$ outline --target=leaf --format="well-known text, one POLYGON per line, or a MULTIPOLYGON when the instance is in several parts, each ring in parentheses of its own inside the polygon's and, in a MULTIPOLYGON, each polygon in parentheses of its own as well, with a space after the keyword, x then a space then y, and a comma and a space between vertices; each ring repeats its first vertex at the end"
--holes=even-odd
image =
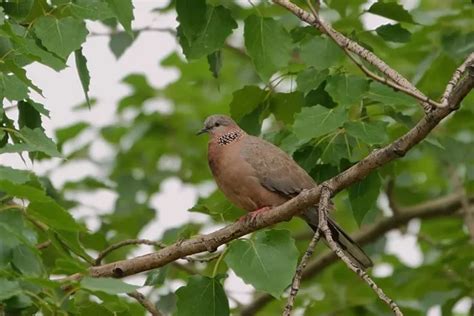
POLYGON ((256 70, 260 77, 265 82, 269 80, 271 76, 281 68, 287 66, 291 56, 292 41, 290 36, 280 23, 271 18, 263 18, 255 15, 251 15, 245 19, 244 34, 245 46, 249 55, 254 63, 256 70))
POLYGON ((0 301, 3 301, 21 293, 22 291, 21 287, 17 281, 11 281, 4 278, 0 278, 0 301))
POLYGON ((107 2, 100 0, 76 0, 73 2, 69 2, 68 4, 70 7, 71 13, 75 16, 81 19, 100 20, 104 20, 115 17, 115 13, 111 9, 107 2))
POLYGON ((4 24, 5 19, 5 15, 4 12, 3 7, 0 7, 0 26, 4 24))
POLYGON ((405 105, 410 106, 415 105, 417 101, 410 97, 400 92, 396 92, 391 88, 387 86, 377 82, 372 82, 368 91, 367 96, 370 99, 381 103, 387 105, 405 105))
POLYGON ((319 71, 312 67, 310 67, 299 73, 296 79, 297 85, 297 89, 305 94, 305 95, 312 90, 318 88, 323 81, 327 78, 329 74, 329 70, 326 69, 319 71))
POLYGON ((4 73, 0 73, 0 98, 4 97, 12 101, 16 100, 20 100, 28 98, 28 88, 26 84, 21 81, 18 77, 12 74, 8 75, 4 73))
POLYGON ((45 108, 43 104, 41 104, 29 99, 27 101, 32 107, 36 109, 36 111, 45 116, 49 118, 49 111, 45 108))
POLYGON ((32 129, 25 127, 19 130, 22 136, 23 136, 23 140, 30 146, 30 151, 39 151, 44 153, 52 157, 62 157, 61 153, 58 152, 56 145, 50 138, 48 138, 40 128, 32 129))
POLYGON ((233 92, 233 96, 232 100, 230 104, 230 112, 232 117, 237 121, 241 119, 246 115, 252 112, 256 109, 261 105, 265 98, 266 92, 258 87, 256 86, 245 86, 241 89, 233 92))
POLYGON ((295 121, 293 125, 293 131, 298 139, 307 141, 307 140, 313 139, 334 131, 345 123, 348 119, 348 115, 346 111, 343 107, 339 106, 333 109, 328 109, 319 105, 303 108, 301 112, 295 115, 295 121))
POLYGON ((255 234, 253 239, 241 239, 233 241, 230 245, 224 259, 228 266, 240 277, 247 283, 251 284, 255 289, 267 292, 276 297, 280 296, 291 282, 297 263, 299 253, 289 232, 284 230, 266 230, 264 231, 259 231, 255 234))
POLYGON ((44 275, 45 271, 40 258, 39 258, 38 254, 28 247, 24 245, 20 245, 13 249, 13 255, 12 262, 13 266, 17 269, 23 274, 29 276, 33 276, 40 277, 44 275))
POLYGON ((78 20, 70 16, 58 19, 50 15, 48 16, 43 16, 37 19, 33 27, 35 33, 45 47, 50 51, 65 59, 74 51, 80 48, 82 44, 85 40, 88 33, 84 21, 78 20))
POLYGON ((220 277, 211 278, 202 276, 191 276, 188 281, 187 285, 179 288, 176 292, 177 298, 177 316, 223 316, 230 315, 228 299, 220 282, 220 277))
POLYGON ((349 189, 349 198, 351 205, 353 214, 356 221, 360 226, 366 214, 374 207, 378 197, 380 190, 381 183, 380 178, 378 172, 373 172, 364 179, 352 185, 349 189))
POLYGON ((90 102, 88 94, 89 90, 90 80, 90 76, 89 71, 87 67, 87 60, 83 54, 82 52, 82 48, 81 48, 75 51, 75 57, 76 67, 81 83, 85 95, 86 101, 90 110, 90 102))
POLYGON ((388 137, 386 127, 388 123, 380 121, 366 122, 363 121, 359 122, 347 122, 343 125, 348 134, 370 145, 386 143, 388 141, 388 137))
POLYGON ((388 41, 400 43, 405 43, 410 41, 411 39, 411 34, 408 30, 404 29, 400 24, 391 25, 393 24, 384 24, 375 29, 376 33, 386 41, 388 41))
POLYGON ((70 140, 76 137, 82 132, 89 127, 89 124, 85 122, 78 122, 69 126, 57 129, 56 130, 56 137, 59 144, 62 144, 69 140, 70 140))
POLYGON ((169 269, 169 266, 164 266, 164 267, 157 269, 148 272, 147 277, 145 281, 144 286, 152 286, 156 287, 157 286, 161 286, 164 282, 169 269))
POLYGON ((99 291, 104 292, 110 294, 114 294, 127 293, 136 290, 139 286, 132 285, 124 282, 118 279, 108 278, 95 278, 86 276, 82 280, 80 284, 82 289, 86 289, 92 291, 99 291))
POLYGON ((84 230, 84 228, 76 222, 70 213, 65 210, 51 198, 47 197, 39 199, 31 198, 31 194, 29 199, 31 203, 28 205, 27 209, 31 216, 38 219, 42 222, 51 227, 58 230, 62 230, 75 232, 84 230))
POLYGON ((133 10, 134 8, 131 0, 107 0, 108 3, 111 9, 116 15, 118 20, 130 36, 133 36, 133 32, 131 27, 131 23, 134 18, 133 10))
POLYGON ((294 113, 299 112, 304 105, 305 100, 302 92, 297 91, 289 93, 275 93, 271 96, 270 101, 270 107, 276 119, 282 121, 287 124, 291 124, 294 120, 294 113))
POLYGON ((130 36, 128 33, 124 32, 117 32, 119 33, 115 33, 110 36, 109 47, 113 53, 116 58, 119 59, 123 54, 132 44, 136 39, 137 38, 138 32, 136 32, 134 36, 130 36))
POLYGON ((415 23, 412 17, 408 11, 403 8, 403 6, 395 2, 388 2, 390 1, 385 2, 384 0, 380 0, 375 3, 369 8, 368 12, 391 19, 397 21, 402 22, 415 23))
POLYGON ((221 50, 218 50, 213 53, 208 55, 207 58, 209 66, 209 70, 210 70, 214 78, 218 78, 220 71, 222 67, 222 57, 221 50))
POLYGON ((188 211, 193 212, 197 212, 209 215, 213 217, 217 221, 233 221, 244 215, 244 212, 236 207, 231 203, 228 200, 221 191, 217 190, 208 197, 206 198, 199 198, 196 204, 188 211))
POLYGON ((38 128, 42 129, 41 122, 42 124, 40 113, 28 102, 24 101, 20 101, 17 106, 19 111, 19 115, 18 122, 20 128, 27 127, 31 129, 38 128))
POLYGON ((226 38, 232 33, 233 29, 237 28, 237 24, 233 18, 232 19, 231 11, 222 6, 208 6, 207 9, 205 22, 193 38, 189 38, 185 36, 180 25, 178 28, 178 37, 184 53, 188 60, 198 59, 208 55, 223 47, 225 43, 226 38))
POLYGON ((30 180, 30 176, 31 174, 29 171, 14 169, 10 167, 6 166, 0 166, 0 179, 9 181, 15 184, 22 184, 30 180))
POLYGON ((176 3, 177 20, 179 21, 181 30, 188 41, 191 42, 195 40, 199 35, 200 32, 206 24, 206 14, 208 9, 205 0, 177 0, 176 3))
POLYGON ((317 70, 323 70, 339 63, 343 60, 344 54, 340 47, 336 44, 330 39, 326 37, 317 36, 301 45, 301 58, 307 65, 312 66, 317 70))
POLYGON ((346 105, 358 104, 361 102, 362 96, 369 88, 368 82, 365 78, 357 76, 349 75, 337 75, 329 77, 325 89, 331 96, 333 100, 339 104, 346 105))

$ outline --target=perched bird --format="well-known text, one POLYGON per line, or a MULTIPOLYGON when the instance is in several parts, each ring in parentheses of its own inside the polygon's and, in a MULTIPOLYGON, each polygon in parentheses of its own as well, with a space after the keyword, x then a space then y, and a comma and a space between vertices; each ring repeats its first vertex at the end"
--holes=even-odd
MULTIPOLYGON (((208 162, 213 175, 219 188, 231 202, 240 208, 250 212, 260 212, 279 205, 299 194, 302 190, 316 187, 316 183, 289 155, 276 146, 260 138, 248 134, 237 125, 230 117, 223 115, 212 115, 205 120, 204 126, 197 134, 209 133, 210 137, 208 145, 208 162)), ((356 242, 351 239, 334 221, 328 218, 328 224, 334 240, 348 256, 362 268, 367 269, 373 265, 371 260, 356 242)), ((313 230, 318 230, 318 222, 317 205, 303 211, 300 216, 306 221, 313 230)))

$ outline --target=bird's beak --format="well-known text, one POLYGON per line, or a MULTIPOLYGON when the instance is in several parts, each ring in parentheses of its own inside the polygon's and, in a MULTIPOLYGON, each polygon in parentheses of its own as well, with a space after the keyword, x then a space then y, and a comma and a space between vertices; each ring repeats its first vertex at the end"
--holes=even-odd
POLYGON ((203 128, 196 133, 196 135, 200 135, 208 132, 208 128, 205 127, 203 128))

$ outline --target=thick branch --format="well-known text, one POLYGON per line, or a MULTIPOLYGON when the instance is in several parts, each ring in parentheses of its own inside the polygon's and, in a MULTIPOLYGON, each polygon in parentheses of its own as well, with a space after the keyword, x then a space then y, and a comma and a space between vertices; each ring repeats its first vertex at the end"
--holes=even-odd
MULTIPOLYGON (((455 193, 448 196, 436 199, 410 207, 401 208, 397 216, 393 217, 384 218, 376 223, 366 227, 352 236, 355 241, 362 246, 371 243, 384 236, 387 232, 405 225, 411 220, 416 218, 423 219, 435 218, 445 216, 450 216, 461 208, 461 194, 455 193)), ((306 280, 312 278, 337 261, 338 257, 333 251, 326 251, 309 263, 303 273, 302 280, 306 280)), ((246 306, 241 312, 241 316, 251 316, 275 299, 270 294, 261 294, 255 298, 255 300, 246 306)), ((471 203, 474 203, 474 198, 471 198, 471 203)))

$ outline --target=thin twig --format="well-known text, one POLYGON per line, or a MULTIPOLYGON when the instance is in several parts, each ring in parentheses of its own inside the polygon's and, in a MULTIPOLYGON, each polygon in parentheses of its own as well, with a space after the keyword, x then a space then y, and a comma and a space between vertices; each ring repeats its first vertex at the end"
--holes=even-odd
POLYGON ((343 252, 337 243, 333 240, 331 232, 328 226, 327 216, 330 206, 331 189, 324 184, 322 186, 318 212, 319 214, 319 228, 323 234, 329 246, 337 255, 341 259, 345 262, 349 269, 353 271, 368 284, 381 300, 389 306, 395 315, 400 316, 404 316, 397 304, 385 294, 381 288, 372 280, 364 270, 359 267, 347 256, 343 252))
POLYGON ((474 241, 474 206, 471 205, 466 191, 463 184, 462 180, 454 166, 450 166, 449 170, 451 174, 451 181, 455 191, 461 195, 461 204, 463 212, 464 217, 464 221, 466 225, 471 241, 474 241))
POLYGON ((309 245, 298 266, 295 273, 290 290, 290 293, 284 310, 282 314, 284 316, 290 316, 292 311, 296 296, 299 290, 302 275, 305 268, 309 259, 310 259, 313 254, 315 248, 320 238, 320 232, 318 229, 314 234, 309 245))
POLYGON ((101 261, 110 253, 115 250, 125 246, 142 244, 154 246, 161 248, 163 248, 167 246, 163 243, 158 241, 153 241, 145 239, 127 239, 129 240, 124 240, 113 244, 108 247, 104 250, 100 252, 94 263, 94 267, 100 265, 101 261))
POLYGON ((454 88, 458 83, 461 78, 462 74, 463 74, 468 66, 469 65, 474 63, 474 52, 468 56, 465 60, 455 71, 451 79, 448 83, 441 99, 441 105, 445 108, 448 104, 448 100, 454 88))
POLYGON ((163 314, 158 310, 154 304, 141 293, 137 291, 132 291, 134 292, 127 293, 127 295, 137 300, 145 309, 149 311, 152 316, 162 316, 163 314))
POLYGON ((43 242, 36 245, 36 249, 40 250, 44 249, 48 247, 52 244, 51 240, 47 240, 43 242))
MULTIPOLYGON (((295 4, 287 0, 271 0, 275 3, 285 8, 294 14, 301 20, 319 29, 323 33, 328 35, 335 43, 346 51, 346 49, 350 51, 374 66, 382 73, 398 85, 407 89, 417 95, 417 99, 426 100, 430 100, 408 80, 395 70, 388 65, 376 55, 360 45, 356 41, 351 40, 335 30, 328 24, 321 20, 315 9, 310 13, 304 10, 295 4)), ((430 112, 431 108, 430 104, 426 101, 422 104, 426 112, 430 112)))
POLYGON ((394 217, 396 217, 400 215, 400 209, 395 200, 394 194, 395 186, 395 181, 392 177, 388 182, 387 184, 386 193, 389 206, 392 211, 394 217))

